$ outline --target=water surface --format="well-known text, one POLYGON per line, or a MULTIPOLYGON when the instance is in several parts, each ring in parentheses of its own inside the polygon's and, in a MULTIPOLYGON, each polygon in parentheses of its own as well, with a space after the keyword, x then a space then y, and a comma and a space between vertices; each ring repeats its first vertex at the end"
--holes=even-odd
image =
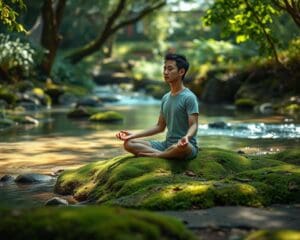
MULTIPOLYGON (((29 113, 34 117, 44 120, 37 126, 20 126, 0 132, 0 176, 7 174, 14 176, 24 173, 34 173, 51 174, 61 169, 77 168, 87 163, 111 158, 124 153, 121 142, 115 138, 115 133, 122 129, 137 131, 154 126, 157 122, 159 111, 159 105, 157 101, 150 104, 143 104, 143 102, 134 102, 130 105, 120 104, 107 105, 107 108, 121 112, 125 117, 124 121, 116 124, 103 124, 90 122, 86 120, 69 120, 65 114, 70 110, 66 108, 56 108, 36 113, 29 113)), ((263 116, 252 113, 244 113, 238 112, 230 106, 221 107, 200 105, 200 123, 197 138, 200 147, 218 147, 236 151, 241 150, 247 153, 263 154, 267 152, 275 152, 286 148, 299 147, 300 133, 299 124, 292 119, 282 116, 263 116)), ((19 185, 14 183, 0 184, 0 204, 15 206, 30 206, 43 205, 46 200, 55 195, 52 190, 56 179, 45 184, 19 185)), ((164 133, 153 137, 155 139, 164 139, 164 133)))

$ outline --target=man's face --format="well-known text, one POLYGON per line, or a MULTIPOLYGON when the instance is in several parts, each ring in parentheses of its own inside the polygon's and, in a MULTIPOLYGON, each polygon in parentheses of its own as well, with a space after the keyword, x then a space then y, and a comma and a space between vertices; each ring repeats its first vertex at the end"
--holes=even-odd
POLYGON ((166 60, 164 66, 163 73, 165 81, 169 83, 172 82, 176 81, 181 80, 182 77, 184 73, 184 69, 182 69, 178 70, 177 66, 175 61, 171 60, 166 60))

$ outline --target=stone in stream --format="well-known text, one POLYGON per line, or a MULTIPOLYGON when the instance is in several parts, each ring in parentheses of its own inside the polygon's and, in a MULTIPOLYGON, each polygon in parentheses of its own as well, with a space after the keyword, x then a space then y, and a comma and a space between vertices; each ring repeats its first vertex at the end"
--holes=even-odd
POLYGON ((0 182, 3 182, 1 183, 5 182, 5 183, 13 181, 15 179, 11 176, 9 175, 5 175, 0 178, 0 182))
POLYGON ((257 107, 255 110, 260 113, 268 115, 269 114, 270 114, 274 113, 274 109, 272 103, 267 102, 265 103, 264 103, 258 106, 257 107))
POLYGON ((33 174, 23 174, 18 176, 15 180, 16 183, 23 183, 27 184, 34 183, 45 182, 49 181, 53 179, 51 176, 39 174, 31 173, 33 174))
POLYGON ((228 128, 228 126, 225 122, 221 121, 220 122, 216 122, 210 123, 208 124, 209 128, 223 129, 228 128))
POLYGON ((56 197, 54 197, 50 199, 45 203, 45 206, 55 206, 62 205, 66 206, 68 205, 68 201, 62 198, 56 197))
POLYGON ((51 173, 50 175, 53 177, 56 177, 66 170, 62 169, 59 169, 57 170, 56 171, 51 173))
POLYGON ((77 101, 76 106, 77 109, 79 106, 90 107, 102 107, 103 105, 100 99, 96 96, 89 96, 91 97, 86 97, 81 99, 77 101))

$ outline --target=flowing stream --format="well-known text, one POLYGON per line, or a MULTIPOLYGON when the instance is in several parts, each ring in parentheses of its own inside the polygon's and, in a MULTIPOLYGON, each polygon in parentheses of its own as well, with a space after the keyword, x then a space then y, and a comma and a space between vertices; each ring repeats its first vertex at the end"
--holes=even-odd
MULTIPOLYGON (((68 108, 56 108, 35 113, 30 113, 34 118, 43 119, 37 126, 30 126, 26 125, 0 131, 0 177, 7 174, 15 177, 20 174, 31 173, 52 174, 58 170, 75 168, 91 162, 108 159, 126 153, 122 148, 122 143, 115 138, 115 133, 122 129, 136 131, 150 127, 156 124, 159 112, 159 101, 137 94, 133 96, 118 95, 118 100, 104 107, 121 112, 126 117, 123 122, 115 124, 107 124, 93 123, 86 120, 76 120, 68 119, 66 115, 68 108)), ((200 121, 197 138, 200 147, 218 147, 236 151, 240 150, 246 153, 262 154, 279 151, 288 148, 299 147, 300 133, 300 124, 285 116, 260 116, 253 113, 244 113, 238 112, 230 106, 208 106, 200 105, 200 121)), ((55 178, 49 182, 37 184, 25 185, 15 184, 14 182, 0 183, 0 205, 28 207, 33 206, 41 206, 54 195, 53 189, 55 178)), ((164 139, 164 133, 153 137, 157 139, 164 139)))

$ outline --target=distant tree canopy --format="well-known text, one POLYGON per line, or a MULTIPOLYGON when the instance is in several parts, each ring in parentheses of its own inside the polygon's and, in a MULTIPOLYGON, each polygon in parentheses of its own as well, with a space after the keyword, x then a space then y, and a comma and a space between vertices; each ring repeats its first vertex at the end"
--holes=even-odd
POLYGON ((23 0, 9 0, 3 1, 5 0, 0 0, 0 22, 4 25, 10 30, 15 30, 21 32, 25 32, 25 30, 23 26, 17 21, 17 16, 19 15, 15 9, 18 8, 21 10, 26 8, 25 4, 24 4, 23 0))
POLYGON ((233 33, 236 34, 236 42, 239 43, 244 42, 250 39, 258 43, 262 52, 269 53, 273 53, 275 59, 279 62, 276 48, 276 44, 278 41, 272 31, 271 25, 273 24, 274 20, 284 13, 288 13, 292 18, 299 28, 300 26, 300 0, 267 0, 263 1, 259 0, 216 0, 207 11, 204 17, 204 22, 206 25, 219 24, 221 25, 224 33, 229 35, 233 33))
POLYGON ((35 26, 30 33, 34 35, 37 30, 41 33, 41 44, 47 51, 46 55, 42 64, 42 68, 45 74, 49 75, 56 56, 56 53, 65 34, 69 42, 76 42, 79 37, 80 44, 76 45, 75 49, 71 49, 66 57, 67 60, 74 64, 79 62, 86 57, 102 49, 110 38, 115 35, 117 31, 128 25, 136 22, 166 5, 166 0, 92 0, 88 1, 82 0, 75 0, 71 1, 65 0, 43 0, 40 16, 37 18, 35 26), (81 34, 77 35, 79 31, 81 34))

